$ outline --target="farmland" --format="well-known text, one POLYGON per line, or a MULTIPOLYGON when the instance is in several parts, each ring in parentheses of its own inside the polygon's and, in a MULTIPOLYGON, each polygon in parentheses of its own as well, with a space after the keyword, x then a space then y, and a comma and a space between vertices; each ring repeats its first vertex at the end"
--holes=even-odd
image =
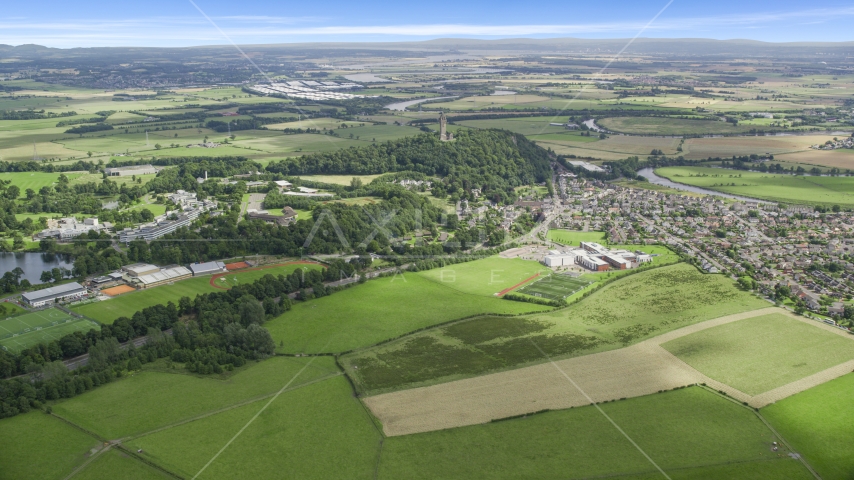
POLYGON ((808 176, 728 170, 704 167, 667 167, 656 169, 657 174, 666 177, 672 181, 737 195, 744 195, 774 202, 805 204, 839 205, 846 207, 854 207, 854 177, 836 177, 808 176))
POLYGON ((802 453, 823 478, 830 480, 841 480, 850 478, 854 468, 854 462, 847 448, 852 435, 851 426, 854 422, 854 412, 850 407, 851 393, 854 388, 854 374, 847 375, 780 401, 761 410, 762 415, 783 435, 796 450, 802 453))
POLYGON ((2 431, 0 438, 0 462, 3 466, 0 477, 4 479, 34 478, 61 479, 85 461, 91 450, 99 447, 100 442, 61 420, 47 415, 39 410, 12 418, 0 420, 2 431))
POLYGON ((376 392, 437 383, 544 361, 543 351, 553 359, 574 357, 624 347, 675 329, 725 315, 757 309, 767 304, 734 288, 730 280, 716 276, 704 276, 688 265, 681 264, 647 271, 616 280, 579 302, 561 310, 518 317, 480 317, 410 335, 381 346, 355 352, 342 357, 342 362, 362 392, 376 392))
POLYGON ((663 347, 696 369, 714 379, 732 386, 750 395, 755 395, 773 389, 847 361, 854 359, 854 339, 828 331, 782 314, 773 314, 753 318, 715 327, 665 343, 663 347))
POLYGON ((746 132, 755 127, 735 125, 721 121, 709 120, 691 120, 675 118, 643 117, 610 117, 597 121, 602 127, 615 132, 632 134, 651 135, 686 135, 740 133, 746 132))
MULTIPOLYGON (((161 370, 150 369, 56 405, 53 412, 106 438, 118 438, 140 435, 153 430, 190 419, 206 413, 269 397, 274 394, 303 368, 309 360, 278 357, 258 363, 252 362, 224 378, 199 377, 160 366, 161 370)), ((316 359, 294 382, 292 387, 337 374, 332 359, 316 359)))
MULTIPOLYGON (((593 407, 550 412, 501 422, 385 439, 379 478, 517 478, 521 477, 562 478, 571 470, 573 478, 586 478, 616 475, 626 478, 661 478, 653 466, 593 407)), ((788 457, 785 450, 771 452, 770 443, 779 439, 748 410, 698 387, 600 405, 602 409, 666 472, 674 478, 711 478, 720 475, 731 478, 811 478, 810 474, 799 462, 788 457)))
POLYGON ((341 352, 364 347, 422 328, 474 315, 491 313, 514 314, 546 310, 544 306, 505 301, 493 297, 462 292, 415 273, 407 273, 389 277, 379 278, 335 294, 295 305, 290 311, 265 324, 277 344, 282 343, 279 351, 285 353, 341 352))
POLYGON ((0 348, 15 352, 40 343, 48 343, 70 333, 77 331, 85 332, 91 329, 98 329, 98 325, 90 320, 73 317, 56 308, 50 308, 3 319, 0 319, 0 348))

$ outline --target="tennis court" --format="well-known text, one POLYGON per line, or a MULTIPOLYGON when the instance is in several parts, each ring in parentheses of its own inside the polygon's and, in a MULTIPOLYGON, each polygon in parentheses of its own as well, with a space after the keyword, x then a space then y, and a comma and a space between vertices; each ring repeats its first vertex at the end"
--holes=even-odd
POLYGON ((75 331, 87 331, 92 328, 98 329, 99 325, 91 320, 76 318, 58 309, 52 308, 33 312, 0 320, 0 348, 12 352, 16 352, 42 342, 50 342, 75 331))
POLYGON ((587 286, 590 282, 566 275, 553 274, 524 287, 517 292, 536 297, 554 300, 564 299, 587 286))
POLYGON ((235 263, 230 263, 225 265, 226 269, 229 271, 247 268, 249 267, 249 264, 245 262, 233 262, 235 263))

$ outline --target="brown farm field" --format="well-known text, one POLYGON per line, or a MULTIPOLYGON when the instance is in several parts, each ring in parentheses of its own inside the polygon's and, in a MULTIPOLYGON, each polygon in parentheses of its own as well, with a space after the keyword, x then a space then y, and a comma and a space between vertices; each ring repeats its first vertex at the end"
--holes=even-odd
POLYGON ((820 166, 832 168, 835 167, 843 170, 850 169, 854 169, 854 150, 848 149, 841 149, 829 151, 815 150, 810 149, 805 151, 776 156, 775 160, 786 162, 820 166))
POLYGON ((691 159, 705 159, 711 157, 730 157, 734 155, 764 154, 769 153, 776 156, 780 154, 799 152, 815 152, 809 149, 810 146, 832 140, 833 136, 817 135, 807 136, 759 136, 737 137, 697 138, 687 139, 683 147, 685 157, 691 159))

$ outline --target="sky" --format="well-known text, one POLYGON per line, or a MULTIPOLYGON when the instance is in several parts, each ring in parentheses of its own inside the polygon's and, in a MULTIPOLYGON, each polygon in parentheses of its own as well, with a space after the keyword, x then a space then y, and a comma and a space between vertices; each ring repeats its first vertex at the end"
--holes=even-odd
POLYGON ((854 41, 854 2, 770 0, 718 0, 711 2, 680 0, 613 0, 606 2, 572 2, 564 0, 543 0, 528 2, 504 0, 426 0, 333 0, 296 2, 277 0, 147 0, 143 1, 85 0, 76 2, 41 0, 5 2, 0 20, 0 44, 36 44, 60 48, 106 46, 140 46, 171 47, 236 43, 241 44, 325 42, 376 42, 422 40, 437 38, 630 38, 634 37, 669 38, 751 39, 772 42, 829 41, 854 41))

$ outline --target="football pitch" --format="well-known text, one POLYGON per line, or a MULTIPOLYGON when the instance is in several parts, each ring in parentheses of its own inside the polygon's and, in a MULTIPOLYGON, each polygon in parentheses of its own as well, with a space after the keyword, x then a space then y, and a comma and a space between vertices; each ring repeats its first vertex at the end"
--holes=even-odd
POLYGON ((554 300, 563 299, 586 287, 590 282, 565 275, 553 274, 522 288, 517 292, 532 296, 554 300))
POLYGON ((58 309, 50 308, 0 320, 0 348, 12 352, 16 352, 42 342, 50 342, 75 331, 87 331, 92 328, 98 328, 97 323, 84 319, 76 318, 58 309))

